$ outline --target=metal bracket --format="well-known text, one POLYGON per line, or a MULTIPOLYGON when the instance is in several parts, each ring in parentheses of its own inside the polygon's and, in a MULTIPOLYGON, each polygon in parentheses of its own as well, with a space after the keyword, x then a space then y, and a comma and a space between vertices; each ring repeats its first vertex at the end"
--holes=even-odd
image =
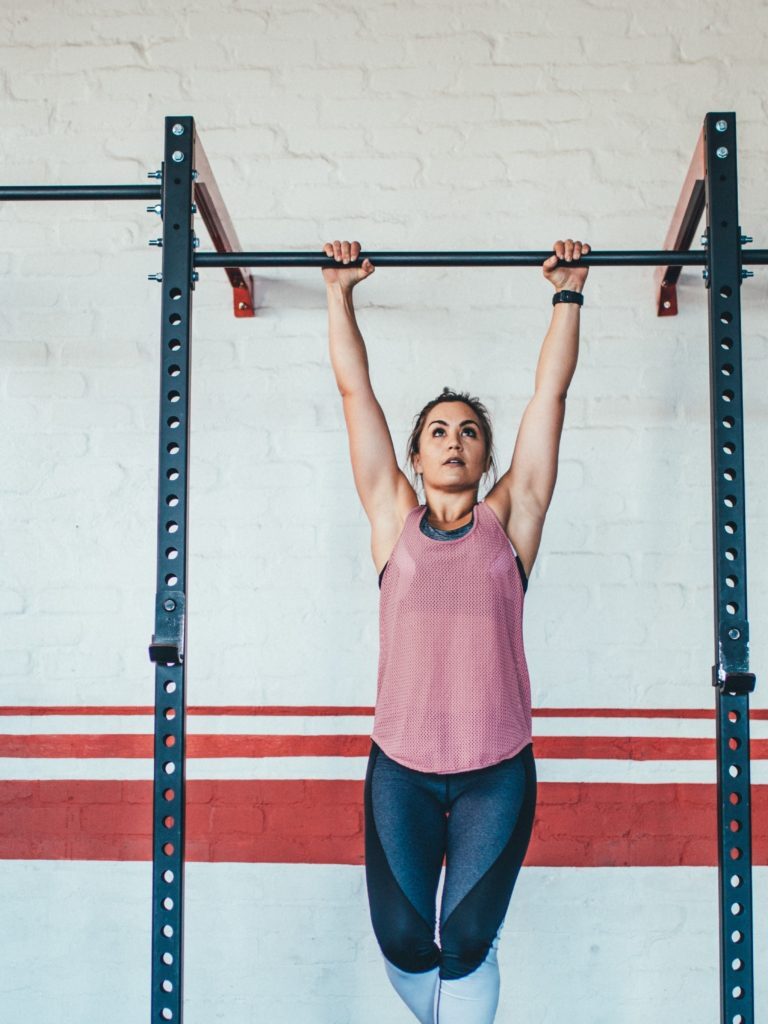
POLYGON ((755 691, 756 677, 754 673, 746 672, 729 672, 722 670, 717 666, 712 666, 712 685, 716 687, 724 694, 744 695, 755 691))
POLYGON ((160 624, 161 632, 152 635, 152 641, 148 648, 150 660, 155 663, 170 664, 179 664, 183 663, 184 649, 185 596, 183 591, 172 590, 156 596, 156 623, 160 624))

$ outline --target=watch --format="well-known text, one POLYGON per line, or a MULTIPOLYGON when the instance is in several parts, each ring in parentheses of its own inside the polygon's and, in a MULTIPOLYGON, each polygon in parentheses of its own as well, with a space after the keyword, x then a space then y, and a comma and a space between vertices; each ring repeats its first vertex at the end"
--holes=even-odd
POLYGON ((562 302, 575 303, 582 307, 584 300, 584 298, 582 293, 570 290, 562 290, 555 293, 552 298, 552 302, 553 306, 562 302))

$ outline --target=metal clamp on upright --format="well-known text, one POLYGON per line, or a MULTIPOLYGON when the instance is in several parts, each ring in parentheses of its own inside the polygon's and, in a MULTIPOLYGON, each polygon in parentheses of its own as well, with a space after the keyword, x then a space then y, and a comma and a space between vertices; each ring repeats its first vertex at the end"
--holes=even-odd
POLYGON ((754 673, 748 672, 729 672, 721 669, 717 666, 712 666, 712 680, 713 686, 718 687, 721 693, 741 695, 753 692, 756 684, 756 677, 754 673))
POLYGON ((749 672, 749 620, 732 618, 725 622, 719 622, 718 664, 712 667, 712 685, 718 687, 721 693, 746 694, 754 691, 756 679, 755 674, 749 672))
POLYGON ((155 663, 178 664, 183 663, 184 648, 185 595, 183 591, 166 591, 163 597, 156 595, 156 632, 148 649, 150 660, 155 663))

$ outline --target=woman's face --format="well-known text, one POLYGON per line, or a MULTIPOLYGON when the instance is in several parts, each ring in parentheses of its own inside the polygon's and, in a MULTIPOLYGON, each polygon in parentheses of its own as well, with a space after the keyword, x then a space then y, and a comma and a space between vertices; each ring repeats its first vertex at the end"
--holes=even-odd
POLYGON ((447 401, 436 404, 428 413, 419 438, 420 452, 412 457, 415 471, 423 474, 424 481, 434 486, 450 489, 452 484, 461 489, 476 485, 487 470, 486 460, 485 439, 479 419, 472 407, 462 401, 447 401))

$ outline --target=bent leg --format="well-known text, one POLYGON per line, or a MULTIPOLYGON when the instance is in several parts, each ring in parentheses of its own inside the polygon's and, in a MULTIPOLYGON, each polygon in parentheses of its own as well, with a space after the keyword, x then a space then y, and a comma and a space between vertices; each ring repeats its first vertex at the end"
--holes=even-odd
POLYGON ((492 1024, 498 1003, 500 983, 497 955, 500 934, 516 880, 530 840, 536 804, 536 778, 532 747, 528 746, 516 756, 475 774, 476 778, 457 779, 449 818, 445 885, 440 918, 442 955, 434 1024, 492 1024))
POLYGON ((436 988, 433 1017, 429 1018, 430 1024, 490 1024, 494 1021, 499 999, 500 981, 497 953, 501 933, 504 923, 503 919, 481 963, 470 973, 459 978, 441 978, 436 988))
POLYGON ((436 921, 436 897, 446 840, 446 817, 436 787, 430 788, 425 776, 393 761, 373 741, 364 788, 365 828, 365 864, 370 913, 375 935, 385 959, 387 975, 400 996, 422 1024, 432 1024, 435 991, 438 981, 440 951, 434 940, 436 921))

